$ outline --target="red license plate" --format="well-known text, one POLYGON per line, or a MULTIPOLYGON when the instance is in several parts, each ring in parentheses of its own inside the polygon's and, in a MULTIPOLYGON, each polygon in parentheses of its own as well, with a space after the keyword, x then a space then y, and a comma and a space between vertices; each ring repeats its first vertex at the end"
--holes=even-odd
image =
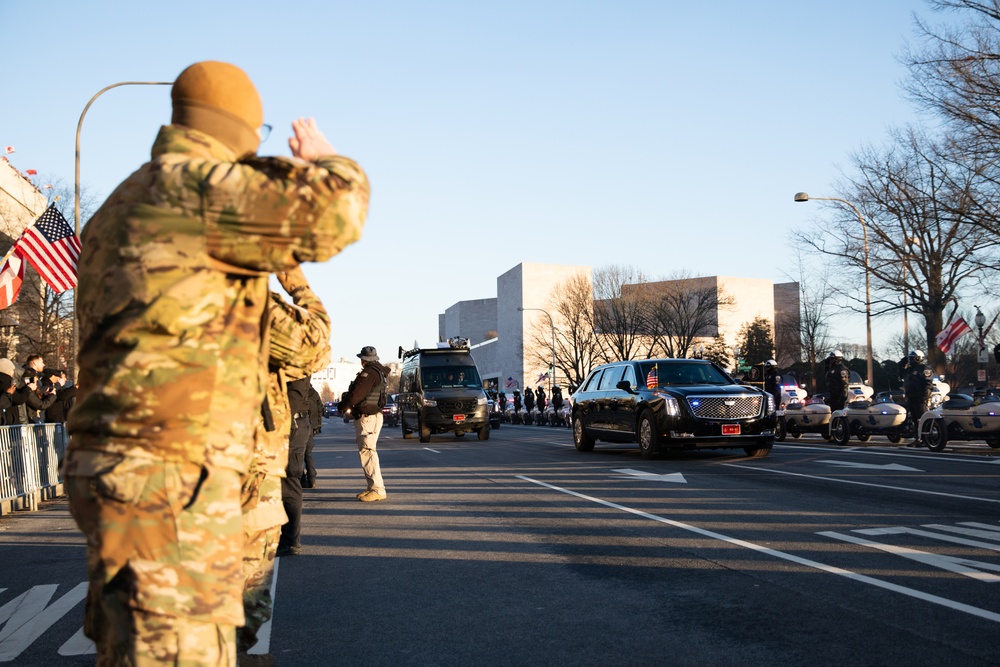
POLYGON ((465 415, 463 414, 457 414, 453 416, 454 421, 457 422, 461 422, 465 420, 465 415))
POLYGON ((741 432, 741 426, 738 424, 730 424, 726 425, 722 425, 722 435, 739 435, 741 432))

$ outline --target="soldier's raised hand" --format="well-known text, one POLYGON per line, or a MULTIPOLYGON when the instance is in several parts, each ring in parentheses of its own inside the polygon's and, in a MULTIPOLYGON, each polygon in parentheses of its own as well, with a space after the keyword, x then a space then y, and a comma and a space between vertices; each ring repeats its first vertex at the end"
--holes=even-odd
POLYGON ((313 161, 318 158, 324 156, 337 155, 336 151, 328 141, 325 136, 318 128, 313 118, 300 118, 292 122, 294 136, 289 138, 289 146, 293 156, 309 161, 313 161))

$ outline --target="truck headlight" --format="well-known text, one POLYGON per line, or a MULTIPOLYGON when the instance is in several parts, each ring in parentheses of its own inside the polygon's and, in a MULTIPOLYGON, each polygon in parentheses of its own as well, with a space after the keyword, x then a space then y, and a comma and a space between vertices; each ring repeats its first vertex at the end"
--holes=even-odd
POLYGON ((437 407, 437 403, 436 400, 427 398, 422 398, 422 407, 437 407))
POLYGON ((477 398, 477 405, 478 405, 482 406, 487 404, 487 398, 484 396, 477 398))

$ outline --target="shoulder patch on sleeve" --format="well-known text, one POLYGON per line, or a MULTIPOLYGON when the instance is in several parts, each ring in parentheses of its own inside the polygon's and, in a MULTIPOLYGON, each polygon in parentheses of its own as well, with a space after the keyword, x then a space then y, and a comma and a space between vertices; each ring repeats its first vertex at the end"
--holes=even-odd
POLYGON ((368 376, 368 372, 367 371, 363 371, 360 373, 360 377, 366 377, 368 376))

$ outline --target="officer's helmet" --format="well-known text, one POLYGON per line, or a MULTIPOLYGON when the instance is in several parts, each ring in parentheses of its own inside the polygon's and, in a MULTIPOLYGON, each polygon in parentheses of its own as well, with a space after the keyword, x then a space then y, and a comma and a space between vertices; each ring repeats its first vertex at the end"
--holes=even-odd
POLYGON ((921 364, 924 360, 924 353, 918 350, 914 350, 909 353, 909 358, 921 364))
POLYGON ((836 359, 842 359, 843 357, 843 353, 839 350, 834 350, 834 351, 830 353, 830 356, 836 359))
POLYGON ((771 359, 768 360, 763 363, 767 367, 776 367, 777 365, 775 360, 771 359))

